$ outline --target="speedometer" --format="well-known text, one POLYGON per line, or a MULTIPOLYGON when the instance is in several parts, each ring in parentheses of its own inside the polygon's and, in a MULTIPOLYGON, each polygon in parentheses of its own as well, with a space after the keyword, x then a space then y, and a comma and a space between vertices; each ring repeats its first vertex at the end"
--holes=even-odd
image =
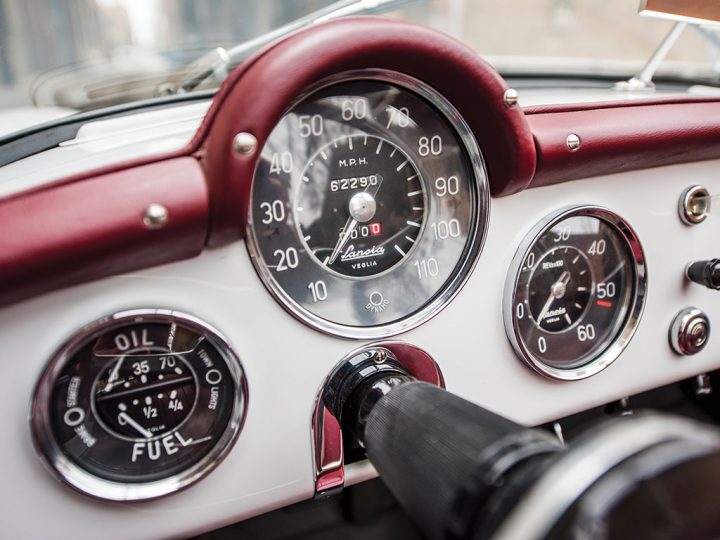
POLYGON ((289 109, 266 141, 254 176, 247 243, 254 263, 266 286, 294 316, 321 330, 348 337, 381 337, 414 327, 443 307, 465 280, 481 248, 486 228, 488 208, 487 180, 480 153, 468 127, 450 104, 426 85, 397 73, 373 72, 353 73, 321 84, 289 109))
POLYGON ((556 379, 568 380, 585 378, 605 368, 618 357, 634 333, 644 306, 647 276, 642 248, 634 232, 624 220, 609 210, 596 207, 577 207, 560 211, 538 224, 523 242, 513 261, 506 285, 504 310, 506 332, 518 355, 538 372, 556 379))

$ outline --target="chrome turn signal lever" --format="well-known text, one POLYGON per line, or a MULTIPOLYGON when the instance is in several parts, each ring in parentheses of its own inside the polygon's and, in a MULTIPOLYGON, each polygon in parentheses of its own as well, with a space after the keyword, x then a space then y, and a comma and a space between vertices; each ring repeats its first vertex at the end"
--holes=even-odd
POLYGON ((720 536, 720 515, 713 504, 720 479, 720 430, 686 419, 656 414, 640 414, 599 424, 564 448, 549 432, 525 427, 430 384, 415 380, 391 351, 372 346, 347 359, 328 377, 323 393, 324 405, 344 429, 357 437, 386 485, 429 539, 524 538, 566 538, 583 531, 592 538, 620 538, 645 537, 657 531, 672 532, 668 538, 701 537, 712 538, 720 536))

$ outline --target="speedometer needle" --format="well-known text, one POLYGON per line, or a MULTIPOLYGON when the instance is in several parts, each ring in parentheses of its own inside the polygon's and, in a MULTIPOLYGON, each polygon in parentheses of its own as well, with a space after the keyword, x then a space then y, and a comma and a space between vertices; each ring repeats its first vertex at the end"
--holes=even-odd
POLYGON ((333 264, 338 255, 349 239, 352 232, 358 224, 358 221, 351 217, 348 220, 343 228, 342 232, 340 233, 338 241, 329 259, 327 259, 326 264, 333 264))
POLYGON ((553 283, 550 288, 550 294, 540 313, 537 318, 536 323, 538 327, 549 310, 555 299, 559 299, 564 295, 566 286, 570 279, 570 274, 568 271, 564 271, 555 283, 553 283))
MULTIPOLYGON (((358 224, 358 220, 354 218, 352 214, 351 214, 341 232, 337 242, 329 258, 325 262, 326 266, 333 264, 339 254, 349 239, 352 232, 358 224)), ((375 198, 383 180, 383 176, 377 175, 377 184, 374 186, 369 186, 363 191, 372 196, 373 200, 375 198)))
POLYGON ((125 412, 120 412, 118 415, 118 421, 121 425, 128 424, 142 435, 147 438, 152 438, 153 434, 144 428, 137 422, 125 412))

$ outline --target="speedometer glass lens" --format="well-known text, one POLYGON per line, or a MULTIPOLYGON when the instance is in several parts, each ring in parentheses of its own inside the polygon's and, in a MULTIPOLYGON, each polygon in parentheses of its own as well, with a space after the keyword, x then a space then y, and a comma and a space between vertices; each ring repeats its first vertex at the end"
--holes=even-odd
POLYGON ((112 500, 133 500, 156 497, 182 488, 208 472, 227 451, 239 430, 245 410, 245 389, 239 362, 218 334, 198 320, 173 312, 146 311, 120 314, 91 326, 89 332, 72 339, 52 361, 39 383, 34 402, 32 422, 36 443, 48 462, 64 480, 82 492, 112 500))
POLYGON ((646 275, 642 249, 632 229, 617 215, 607 210, 593 207, 581 207, 562 211, 539 224, 524 242, 514 260, 508 279, 505 296, 505 321, 507 333, 516 351, 531 367, 544 374, 557 379, 577 379, 589 376, 604 368, 618 356, 633 334, 641 314, 645 296, 646 275))
POLYGON ((480 249, 485 231, 488 201, 485 173, 477 146, 465 123, 446 101, 425 85, 400 75, 363 73, 361 80, 349 75, 337 82, 327 82, 294 105, 273 130, 262 151, 253 183, 248 245, 256 267, 268 288, 292 314, 321 330, 350 337, 384 336, 412 327, 442 307, 464 281, 480 249))

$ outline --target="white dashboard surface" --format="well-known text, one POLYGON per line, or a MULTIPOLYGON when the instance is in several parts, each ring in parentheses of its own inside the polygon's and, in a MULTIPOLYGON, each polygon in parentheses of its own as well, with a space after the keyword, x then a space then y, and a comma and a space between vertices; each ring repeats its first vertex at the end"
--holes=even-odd
MULTIPOLYGON (((186 536, 219 527, 313 496, 314 490, 310 422, 313 405, 320 383, 339 359, 364 342, 326 336, 301 324, 272 299, 255 273, 243 241, 206 252, 197 258, 61 290, 0 310, 0 337, 5 359, 5 373, 0 382, 0 432, 5 434, 0 456, 2 536, 9 538, 136 539, 186 536), (206 320, 225 335, 241 358, 249 384, 249 406, 246 424, 229 456, 206 478, 182 492, 151 502, 118 504, 92 500, 60 484, 44 468, 31 443, 28 416, 34 385, 53 352, 81 326, 106 315, 129 308, 173 308, 206 320)), ((396 338, 426 349, 441 367, 449 390, 510 418, 531 426, 720 367, 720 336, 711 336, 707 349, 693 357, 678 357, 668 346, 668 328, 677 311, 691 305, 705 310, 712 324, 720 319, 720 304, 714 291, 684 283, 683 272, 687 262, 715 257, 720 218, 712 214, 705 223, 693 227, 682 225, 677 214, 677 198, 689 184, 703 184, 713 193, 720 191, 717 160, 590 179, 530 190, 517 195, 492 200, 486 245, 465 287, 439 315, 419 327, 396 338), (538 220, 561 207, 587 204, 604 206, 623 216, 637 232, 646 253, 649 280, 647 302, 638 330, 624 353, 606 370, 584 381, 555 382, 537 375, 519 361, 506 338, 502 314, 503 287, 510 262, 520 241, 538 220)), ((366 464, 348 467, 348 484, 374 474, 366 464)))

